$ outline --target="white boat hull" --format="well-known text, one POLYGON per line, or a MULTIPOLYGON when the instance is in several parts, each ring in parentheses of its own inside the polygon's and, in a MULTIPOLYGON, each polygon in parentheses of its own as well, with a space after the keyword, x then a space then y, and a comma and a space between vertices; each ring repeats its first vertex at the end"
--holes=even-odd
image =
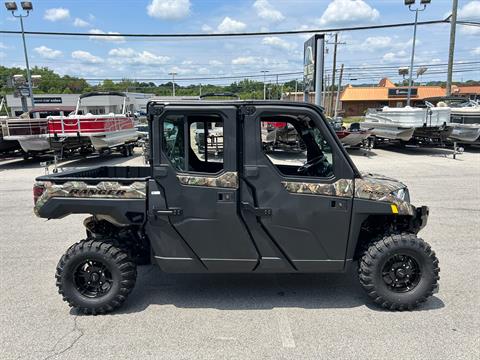
POLYGON ((138 134, 135 128, 107 133, 100 135, 93 135, 89 136, 91 142, 94 148, 98 151, 106 149, 123 145, 127 143, 136 141, 138 138, 138 134))
POLYGON ((381 111, 367 112, 366 121, 360 124, 361 129, 370 130, 373 135, 390 140, 396 140, 409 141, 414 135, 416 130, 422 134, 431 129, 436 133, 440 129, 444 129, 450 125, 451 108, 446 107, 416 108, 407 106, 403 108, 398 108, 384 107, 381 111))
POLYGON ((383 138, 391 140, 396 140, 409 141, 412 137, 414 133, 415 129, 414 127, 407 128, 401 127, 395 124, 382 123, 376 122, 371 122, 367 121, 360 124, 360 128, 363 130, 369 130, 371 134, 377 137, 383 138))
POLYGON ((450 139, 455 141, 467 143, 473 143, 480 142, 480 124, 456 124, 453 128, 450 135, 450 139))
POLYGON ((23 151, 27 153, 34 152, 44 152, 50 150, 50 142, 48 137, 42 136, 38 136, 28 135, 26 136, 9 136, 8 139, 11 140, 17 140, 19 143, 23 151))

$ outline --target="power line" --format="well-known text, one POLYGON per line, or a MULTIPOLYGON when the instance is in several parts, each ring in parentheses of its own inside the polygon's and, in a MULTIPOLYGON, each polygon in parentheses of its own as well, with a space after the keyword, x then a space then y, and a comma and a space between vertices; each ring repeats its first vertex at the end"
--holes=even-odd
MULTIPOLYGON (((59 36, 81 36, 105 38, 120 38, 124 37, 137 38, 197 38, 220 37, 236 37, 259 36, 284 35, 306 34, 313 33, 343 32, 365 30, 414 26, 412 21, 407 23, 397 23, 377 25, 336 28, 296 30, 256 32, 222 33, 186 33, 166 34, 116 33, 112 34, 104 33, 100 34, 96 33, 74 32, 59 32, 37 31, 25 31, 25 34, 32 35, 59 36)), ((417 25, 423 25, 442 24, 449 23, 449 18, 446 19, 418 22, 417 25)), ((0 30, 0 34, 21 34, 21 31, 4 30, 0 30)))

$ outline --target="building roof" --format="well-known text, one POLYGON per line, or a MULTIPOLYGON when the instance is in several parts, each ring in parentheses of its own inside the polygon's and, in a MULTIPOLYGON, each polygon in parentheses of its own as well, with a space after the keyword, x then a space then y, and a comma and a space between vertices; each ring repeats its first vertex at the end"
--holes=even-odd
POLYGON ((454 85, 452 88, 452 93, 455 94, 480 94, 480 86, 474 86, 476 85, 470 86, 458 86, 454 85))
MULTIPOLYGON (((400 100, 406 100, 407 96, 389 96, 389 90, 393 88, 404 89, 407 87, 396 87, 394 83, 387 78, 382 78, 377 86, 367 87, 355 87, 348 85, 343 91, 340 97, 340 101, 377 101, 400 100)), ((411 98, 417 100, 422 100, 427 98, 442 97, 446 95, 446 89, 440 86, 416 86, 417 94, 411 98)), ((458 95, 475 94, 480 94, 480 86, 460 86, 452 85, 452 94, 458 95)))

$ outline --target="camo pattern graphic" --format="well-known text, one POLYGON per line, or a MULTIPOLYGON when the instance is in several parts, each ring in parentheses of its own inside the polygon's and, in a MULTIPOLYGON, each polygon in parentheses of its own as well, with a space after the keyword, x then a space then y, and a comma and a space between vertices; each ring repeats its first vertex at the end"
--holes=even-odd
POLYGON ((355 179, 355 197, 364 199, 388 202, 396 205, 398 209, 398 213, 401 215, 415 215, 415 207, 408 202, 401 200, 391 193, 393 192, 406 187, 404 184, 398 181, 381 175, 373 174, 362 174, 362 179, 355 179))
POLYGON ((216 177, 204 176, 181 175, 177 175, 178 180, 182 185, 201 186, 210 187, 233 188, 238 188, 238 176, 236 172, 226 172, 221 175, 216 177))
POLYGON ((45 189, 43 193, 37 201, 34 208, 34 212, 38 216, 39 209, 50 199, 54 197, 96 198, 125 199, 146 199, 146 182, 137 182, 127 185, 123 185, 118 182, 101 182, 95 185, 90 185, 84 182, 78 181, 72 181, 61 184, 55 184, 51 182, 40 182, 35 185, 38 186, 43 186, 45 189))
POLYGON ((289 182, 287 181, 282 182, 283 185, 288 192, 293 193, 297 193, 312 194, 332 196, 345 197, 351 197, 353 194, 353 184, 352 180, 346 179, 341 179, 331 184, 317 183, 289 182))
POLYGON ((414 216, 416 210, 414 206, 407 202, 397 198, 392 192, 406 187, 404 184, 396 180, 379 175, 369 174, 362 174, 363 178, 355 179, 355 182, 347 179, 341 179, 331 184, 317 183, 291 182, 286 181, 282 183, 286 190, 291 193, 298 193, 320 195, 344 197, 352 197, 353 195, 357 198, 386 202, 397 205, 398 215, 407 215, 414 216))

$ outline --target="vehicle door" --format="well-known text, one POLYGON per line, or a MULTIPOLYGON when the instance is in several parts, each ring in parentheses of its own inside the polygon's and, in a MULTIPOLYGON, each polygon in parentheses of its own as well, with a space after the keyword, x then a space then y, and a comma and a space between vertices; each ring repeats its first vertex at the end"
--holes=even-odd
POLYGON ((243 272, 252 270, 258 263, 258 254, 252 241, 240 216, 237 203, 239 199, 236 148, 236 124, 237 110, 235 106, 197 107, 174 106, 170 104, 161 115, 155 116, 152 125, 153 167, 153 179, 150 183, 149 210, 151 216, 147 230, 157 262, 167 271, 187 271, 243 272))
POLYGON ((243 110, 244 141, 243 148, 244 166, 241 181, 243 212, 245 219, 262 256, 258 271, 308 271, 317 272, 338 271, 343 270, 349 230, 353 197, 353 170, 346 158, 339 142, 318 111, 311 107, 302 106, 268 106, 262 105, 243 110))

